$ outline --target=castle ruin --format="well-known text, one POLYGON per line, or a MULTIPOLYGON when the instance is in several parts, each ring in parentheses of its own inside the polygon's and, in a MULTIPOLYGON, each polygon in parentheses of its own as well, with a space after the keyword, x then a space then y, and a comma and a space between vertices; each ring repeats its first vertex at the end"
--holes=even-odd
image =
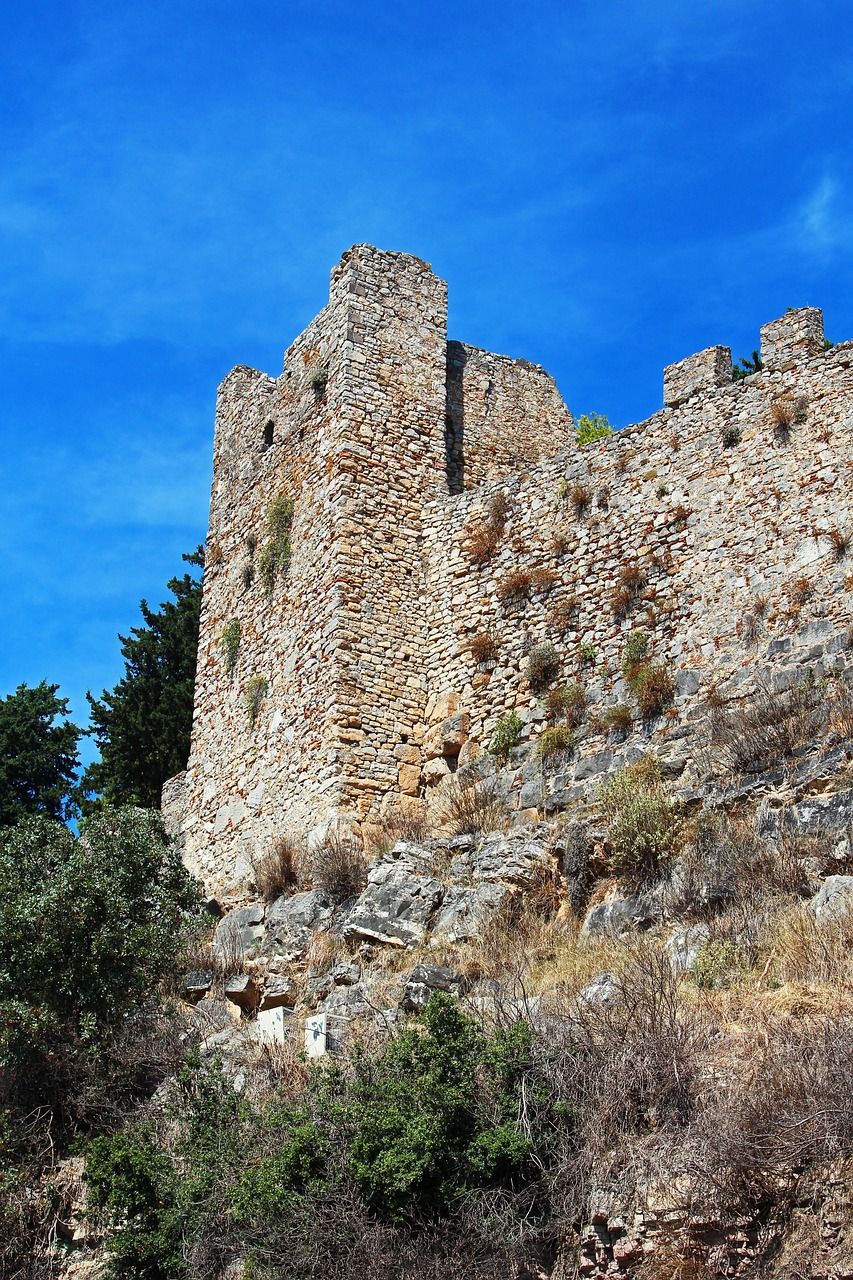
POLYGON ((164 814, 181 836, 188 865, 220 896, 239 896, 256 858, 282 833, 307 834, 339 819, 359 830, 391 809, 435 807, 455 778, 474 780, 496 765, 486 749, 499 719, 514 710, 522 723, 520 741, 500 771, 500 791, 518 820, 588 794, 598 778, 651 745, 679 772, 708 699, 737 700, 759 679, 774 688, 848 664, 853 576, 843 545, 853 525, 853 342, 826 349, 820 310, 797 309, 761 329, 762 370, 734 382, 730 350, 715 346, 665 369, 663 408, 646 421, 579 449, 571 415, 544 369, 447 339, 446 285, 418 258, 359 244, 332 270, 329 303, 287 350, 279 378, 238 365, 219 387, 191 756, 186 771, 164 788, 164 814), (587 710, 573 750, 547 769, 533 749, 550 716, 530 682, 529 653, 544 644, 566 680, 582 686, 587 710), (622 662, 626 638, 640 627, 674 686, 662 713, 608 729, 606 709, 631 705, 622 662))

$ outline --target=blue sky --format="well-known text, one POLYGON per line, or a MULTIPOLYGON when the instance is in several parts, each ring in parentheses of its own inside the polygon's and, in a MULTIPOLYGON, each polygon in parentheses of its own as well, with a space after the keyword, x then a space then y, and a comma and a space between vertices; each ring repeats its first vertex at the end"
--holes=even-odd
POLYGON ((561 3, 429 3, 178 0, 104 4, 36 1, 7 16, 0 53, 0 425, 3 445, 0 692, 44 678, 58 682, 82 718, 86 691, 112 685, 120 673, 117 633, 137 622, 139 597, 160 602, 166 581, 205 533, 215 384, 237 362, 278 373, 283 348, 325 301, 329 269, 349 244, 366 241, 424 256, 450 284, 450 335, 547 366, 574 411, 600 410, 621 426, 659 408, 663 365, 717 341, 744 355, 757 345, 759 326, 792 305, 823 305, 830 336, 853 338, 853 7, 848 0, 707 0, 565 0, 561 3))

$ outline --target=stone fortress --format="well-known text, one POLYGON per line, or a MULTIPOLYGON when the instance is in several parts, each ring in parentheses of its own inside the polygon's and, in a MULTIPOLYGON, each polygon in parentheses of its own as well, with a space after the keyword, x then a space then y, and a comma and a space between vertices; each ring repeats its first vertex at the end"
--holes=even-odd
POLYGON ((730 350, 718 345, 670 366, 664 372, 664 408, 647 420, 582 448, 555 382, 542 368, 446 338, 446 286, 416 257, 359 244, 332 270, 329 303, 287 350, 279 378, 238 365, 218 388, 211 501, 191 754, 186 771, 165 785, 163 814, 182 840, 188 865, 219 897, 237 899, 251 878, 251 862, 281 834, 314 835, 342 820, 358 834, 393 809, 439 812, 449 788, 489 776, 518 821, 588 798, 603 775, 651 747, 686 787, 710 705, 735 705, 758 685, 777 691, 852 667, 853 535, 853 342, 827 347, 819 309, 793 310, 761 329, 762 370, 734 382, 730 350), (543 759, 535 743, 559 716, 529 679, 536 652, 558 684, 582 688, 585 704, 572 748, 543 759), (622 674, 626 641, 639 627, 647 636, 651 658, 673 683, 657 714, 641 713, 622 674), (517 741, 503 762, 487 750, 496 726, 514 711, 517 741))

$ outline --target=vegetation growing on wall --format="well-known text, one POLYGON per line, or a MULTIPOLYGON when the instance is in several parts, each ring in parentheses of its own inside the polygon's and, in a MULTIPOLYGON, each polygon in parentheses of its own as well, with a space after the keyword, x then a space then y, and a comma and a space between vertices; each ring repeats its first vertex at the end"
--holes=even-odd
POLYGON ((523 728, 523 723, 517 712, 513 710, 499 719, 489 742, 488 750, 500 760, 504 761, 508 759, 512 750, 520 741, 523 728))
POLYGON ((262 585, 267 595, 271 595, 278 578, 286 573, 291 559, 291 530, 294 512, 294 501, 286 495, 278 495, 269 505, 266 522, 266 540, 258 555, 257 562, 257 572, 262 585))
POLYGON ((261 706, 268 690, 268 682, 264 676, 254 675, 247 680, 244 697, 244 706, 250 728, 254 729, 257 723, 261 706))
POLYGON ((238 619, 234 618, 226 623, 221 635, 221 644, 223 652, 226 672, 229 676, 233 674, 236 665, 241 639, 241 625, 238 619))
POLYGON ((577 421, 577 444, 582 447, 613 434, 613 428, 605 414, 581 414, 577 421))

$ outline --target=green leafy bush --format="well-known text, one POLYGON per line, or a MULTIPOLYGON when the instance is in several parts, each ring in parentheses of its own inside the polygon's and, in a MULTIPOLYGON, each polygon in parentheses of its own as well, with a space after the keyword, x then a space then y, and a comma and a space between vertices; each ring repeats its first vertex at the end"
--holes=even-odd
POLYGON ((523 723, 517 712, 513 710, 500 718, 494 730, 487 749, 500 760, 506 760, 515 746, 520 742, 523 727, 523 723))
POLYGON ((608 419, 605 415, 595 413, 590 415, 582 414, 577 421, 577 442, 580 447, 589 444, 613 434, 613 429, 608 419))
POLYGON ((172 965, 191 917, 198 906, 197 888, 184 869, 177 851, 166 837, 159 814, 134 809, 102 810, 82 823, 79 837, 58 823, 34 818, 5 833, 0 843, 0 1069, 21 1074, 22 1088, 34 1080, 36 1069, 50 1072, 53 1055, 60 1046, 65 1056, 101 1045, 134 1005, 145 1003, 172 965))
POLYGON ((530 1033, 526 1023, 497 1034, 489 1049, 476 1022, 462 1013, 453 998, 438 993, 429 999, 419 1028, 406 1031, 372 1064, 365 1063, 353 1086, 350 1102, 353 1130, 348 1159, 358 1188, 372 1207, 390 1220, 445 1213, 467 1187, 476 1182, 505 1180, 523 1176, 531 1154, 531 1144, 517 1125, 517 1089, 530 1048, 530 1033), (477 1106, 480 1072, 490 1076, 497 1091, 497 1123, 478 1123, 477 1106))
POLYGON ((617 874, 630 874, 642 879, 655 877, 663 863, 675 849, 681 832, 682 818, 680 806, 670 795, 662 780, 659 763, 655 757, 648 755, 624 767, 599 788, 598 797, 606 824, 608 843, 611 849, 609 864, 611 871, 617 874))
POLYGON ((700 950, 696 958, 691 976, 696 985, 705 990, 718 989, 727 986, 732 979, 744 971, 743 959, 737 946, 731 939, 718 939, 706 943, 700 950))
MULTIPOLYGON (((481 1190, 511 1193, 536 1182, 540 1174, 533 1154, 545 1145, 548 1127, 541 1120, 549 1099, 535 1071, 531 1028, 524 1020, 487 1032, 446 995, 434 994, 416 1024, 395 1035, 374 1056, 356 1049, 347 1072, 332 1063, 311 1072, 302 1094, 295 1100, 276 1092, 260 1105, 239 1096, 217 1066, 193 1057, 179 1074, 168 1123, 155 1130, 141 1122, 114 1136, 100 1136, 88 1145, 86 1177, 91 1199, 113 1228, 108 1243, 113 1275, 148 1280, 179 1280, 213 1271, 198 1269, 211 1259, 243 1258, 259 1264, 266 1275, 320 1274, 302 1266, 293 1254, 306 1230, 316 1247, 317 1220, 326 1206, 385 1224, 404 1223, 416 1229, 453 1213, 468 1194, 481 1190)), ((536 1191, 527 1197, 528 1213, 536 1210, 536 1191)))

